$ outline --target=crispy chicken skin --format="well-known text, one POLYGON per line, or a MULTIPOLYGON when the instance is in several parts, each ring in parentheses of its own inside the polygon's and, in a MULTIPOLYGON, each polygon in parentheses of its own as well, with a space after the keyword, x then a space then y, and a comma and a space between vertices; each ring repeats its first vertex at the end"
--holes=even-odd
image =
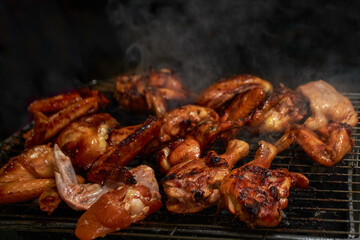
POLYGON ((337 123, 336 121, 319 128, 317 132, 322 136, 320 137, 313 131, 305 125, 296 125, 294 129, 295 139, 297 143, 301 146, 306 153, 318 163, 324 166, 330 167, 336 165, 345 155, 349 153, 354 145, 354 141, 351 137, 351 126, 346 124, 337 123))
POLYGON ((48 188, 54 186, 55 183, 54 178, 54 161, 52 148, 48 145, 39 145, 26 150, 21 154, 10 159, 9 162, 0 169, 0 204, 18 202, 30 200, 40 196, 40 194, 48 188))
POLYGON ((291 128, 293 124, 300 121, 304 118, 307 113, 306 108, 306 102, 300 95, 295 93, 290 89, 286 87, 281 83, 274 91, 261 107, 255 110, 249 123, 250 129, 251 131, 260 133, 271 132, 285 131, 291 128))
POLYGON ((88 170, 97 159, 107 151, 108 145, 107 141, 111 133, 118 124, 116 120, 107 113, 103 113, 99 114, 94 114, 74 122, 67 126, 59 135, 56 140, 56 142, 65 154, 70 157, 75 167, 85 170, 88 170))
POLYGON ((151 140, 158 136, 160 129, 161 125, 161 121, 157 117, 151 116, 131 134, 128 136, 117 145, 111 146, 108 151, 99 158, 95 162, 87 173, 87 177, 88 181, 100 183, 104 183, 104 178, 108 174, 114 172, 114 166, 126 166, 128 162, 132 160, 151 140))
POLYGON ((171 167, 188 160, 200 158, 201 152, 200 145, 193 137, 189 136, 187 137, 178 139, 174 141, 170 142, 156 153, 156 161, 159 163, 160 171, 166 173, 171 167))
POLYGON ((149 166, 142 165, 130 170, 136 181, 136 184, 127 184, 105 194, 88 209, 79 219, 75 231, 76 236, 82 240, 89 239, 93 239, 127 227, 134 223, 139 222, 154 212, 160 209, 162 205, 158 184, 155 178, 154 172, 149 166))
POLYGON ((213 109, 205 107, 194 105, 185 105, 167 112, 162 118, 162 124, 158 138, 159 142, 164 142, 176 139, 184 136, 195 128, 199 124, 210 121, 210 122, 214 122, 219 121, 220 117, 213 109))
MULTIPOLYGON (((264 101, 266 96, 265 90, 262 88, 254 88, 246 91, 246 92, 238 94, 226 109, 222 115, 220 121, 224 122, 225 121, 238 121, 242 122, 246 124, 250 121, 253 113, 264 101)), ((220 136, 224 143, 230 140, 235 138, 240 129, 241 128, 235 128, 227 131, 223 132, 220 136)))
POLYGON ((229 212, 238 216, 240 220, 252 227, 258 226, 273 227, 279 224, 282 218, 281 211, 287 207, 290 186, 296 186, 303 188, 307 188, 309 182, 307 178, 301 174, 289 172, 287 169, 281 169, 269 170, 271 163, 277 152, 276 147, 264 141, 259 142, 260 147, 256 153, 254 160, 239 168, 233 170, 223 180, 219 188, 221 195, 221 206, 224 206, 229 212))
POLYGON ((36 145, 45 143, 51 140, 70 123, 75 120, 88 114, 96 112, 100 106, 103 107, 107 105, 109 101, 102 94, 95 90, 85 89, 81 91, 81 95, 77 93, 64 94, 39 100, 37 100, 30 104, 29 109, 33 116, 34 120, 34 127, 23 136, 26 140, 25 147, 30 147, 36 145))
POLYGON ((231 140, 228 144, 225 154, 219 155, 214 151, 209 151, 207 155, 203 158, 192 159, 178 164, 170 169, 162 182, 165 192, 168 198, 166 205, 168 210, 175 213, 195 213, 219 203, 220 195, 218 188, 222 180, 230 171, 236 162, 247 155, 249 150, 249 146, 247 143, 240 140, 231 140))
POLYGON ((272 93, 273 88, 270 82, 267 81, 255 76, 244 74, 220 80, 213 84, 202 91, 198 98, 196 102, 199 105, 208 107, 217 110, 217 111, 227 105, 225 103, 231 100, 238 94, 254 88, 261 88, 268 94, 272 93))
POLYGON ((161 69, 157 71, 151 69, 147 72, 141 74, 126 76, 127 75, 118 76, 116 84, 116 90, 114 94, 115 97, 119 103, 121 109, 135 111, 142 111, 147 110, 154 111, 157 116, 161 116, 167 112, 167 100, 186 100, 191 95, 182 83, 180 77, 171 70, 169 69, 161 69))
POLYGON ((353 127, 357 124, 358 121, 357 114, 354 110, 354 108, 349 99, 345 97, 341 94, 332 86, 326 82, 322 80, 318 80, 300 86, 295 90, 302 94, 309 101, 312 114, 306 121, 305 124, 308 128, 312 130, 316 130, 326 125, 331 121, 347 124, 353 127))
POLYGON ((82 98, 78 92, 72 92, 70 93, 66 93, 43 99, 36 100, 31 103, 28 107, 28 111, 33 114, 36 112, 41 112, 45 114, 52 113, 59 111, 64 108, 82 99, 82 98))

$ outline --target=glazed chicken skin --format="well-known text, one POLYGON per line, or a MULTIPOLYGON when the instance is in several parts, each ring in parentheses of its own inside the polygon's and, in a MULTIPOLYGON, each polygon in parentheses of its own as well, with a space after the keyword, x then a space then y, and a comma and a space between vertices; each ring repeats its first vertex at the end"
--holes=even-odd
POLYGON ((165 173, 174 166, 182 162, 189 160, 200 158, 201 152, 201 148, 199 143, 191 136, 187 136, 186 138, 181 138, 174 141, 170 142, 156 153, 156 161, 158 162, 161 172, 165 173))
POLYGON ((34 128, 24 135, 26 140, 25 147, 29 147, 45 143, 49 141, 53 138, 70 123, 75 120, 88 114, 96 112, 100 106, 104 106, 109 102, 102 94, 95 90, 83 90, 83 97, 78 98, 80 95, 75 93, 71 94, 65 94, 47 98, 41 100, 37 100, 30 104, 29 109, 33 116, 34 120, 34 128))
POLYGON ((108 150, 108 143, 107 143, 109 136, 119 124, 117 122, 113 117, 106 113, 94 114, 69 124, 59 135, 56 140, 56 144, 61 148, 63 152, 71 158, 72 162, 76 168, 88 171, 95 161, 108 150))
POLYGON ((28 149, 19 155, 10 159, 9 162, 0 169, 0 203, 2 204, 6 203, 19 202, 30 200, 39 197, 41 193, 45 191, 46 189, 55 185, 54 176, 54 164, 52 148, 48 145, 40 145, 28 149))
POLYGON ((171 212, 178 213, 194 213, 210 207, 217 204, 220 199, 219 186, 224 177, 229 173, 236 162, 247 155, 249 150, 249 145, 245 142, 234 139, 229 142, 225 154, 219 155, 214 151, 209 151, 207 155, 203 158, 193 159, 177 164, 170 169, 162 181, 163 188, 168 198, 166 205, 167 209, 171 212))
POLYGON ((221 111, 226 105, 227 102, 231 100, 238 94, 254 88, 262 88, 266 94, 270 94, 273 89, 271 83, 258 77, 246 74, 243 74, 221 80, 213 84, 202 91, 197 99, 196 103, 199 105, 208 107, 213 109, 217 111, 221 111))
POLYGON ((295 124, 292 128, 285 132, 283 136, 275 143, 279 151, 283 151, 294 142, 298 143, 308 155, 321 165, 329 167, 336 165, 345 155, 349 153, 354 145, 354 141, 352 138, 352 127, 358 123, 357 115, 349 99, 339 93, 329 84, 322 80, 307 83, 298 87, 296 91, 304 96, 309 102, 311 110, 311 116, 307 119, 303 125, 295 124))
POLYGON ((127 227, 134 223, 141 221, 151 214, 159 210, 162 206, 161 197, 158 184, 155 178, 154 172, 149 166, 141 165, 130 170, 130 171, 137 183, 132 184, 127 184, 120 187, 105 194, 97 201, 82 215, 78 221, 75 233, 78 238, 83 240, 96 238, 127 227))
POLYGON ((300 93, 309 101, 311 112, 311 116, 305 121, 305 125, 310 129, 314 131, 326 125, 332 121, 347 124, 353 127, 358 123, 357 113, 355 112, 354 108, 349 99, 344 96, 338 92, 335 88, 323 80, 315 81, 299 86, 296 91, 300 93))
MULTIPOLYGON (((234 121, 241 122, 244 124, 248 124, 252 117, 253 113, 264 101, 266 97, 265 89, 261 88, 255 88, 247 90, 243 93, 238 94, 230 104, 225 110, 221 117, 220 122, 230 121, 234 121)), ((227 142, 232 139, 236 137, 240 129, 241 128, 235 128, 227 131, 223 132, 220 136, 223 142, 227 142)))
POLYGON ((345 155, 349 153, 354 145, 354 141, 351 136, 351 125, 343 124, 335 122, 332 122, 318 129, 317 134, 306 126, 304 125, 296 125, 294 128, 294 133, 296 142, 300 145, 305 152, 318 163, 323 166, 330 167, 335 165, 342 160, 345 155))
POLYGON ((147 120, 140 125, 134 132, 121 141, 118 145, 114 145, 109 148, 106 153, 99 158, 95 162, 87 173, 87 180, 93 182, 102 184, 107 175, 115 175, 116 177, 117 166, 121 167, 125 166, 137 155, 142 151, 145 146, 158 136, 161 126, 161 121, 158 117, 150 116, 147 120))
POLYGON ((180 77, 171 70, 169 69, 161 69, 157 71, 150 69, 149 71, 142 74, 126 76, 118 76, 116 84, 116 90, 114 95, 120 105, 120 108, 124 110, 139 111, 154 111, 159 117, 166 113, 168 109, 167 106, 167 100, 185 100, 191 96, 191 95, 182 83, 180 77))
POLYGON ((305 117, 307 113, 305 100, 298 94, 295 93, 290 89, 286 87, 282 84, 280 84, 269 97, 264 103, 263 105, 255 110, 248 125, 251 132, 265 133, 270 132, 281 132, 285 131, 289 129, 296 123, 300 121, 305 117))
POLYGON ((167 112, 162 118, 162 124, 158 138, 159 142, 165 142, 186 136, 190 132, 199 124, 206 122, 215 122, 219 121, 220 117, 213 109, 205 107, 194 105, 185 105, 167 112))
POLYGON ((281 211, 287 207, 290 186, 297 186, 301 188, 306 188, 309 183, 308 179, 301 174, 289 172, 287 169, 279 169, 269 170, 271 163, 277 152, 276 147, 264 141, 259 142, 260 147, 256 153, 254 160, 239 168, 233 170, 223 180, 219 188, 221 195, 221 206, 223 206, 231 213, 235 215, 249 226, 252 227, 258 226, 271 227, 277 226, 282 220, 281 211))

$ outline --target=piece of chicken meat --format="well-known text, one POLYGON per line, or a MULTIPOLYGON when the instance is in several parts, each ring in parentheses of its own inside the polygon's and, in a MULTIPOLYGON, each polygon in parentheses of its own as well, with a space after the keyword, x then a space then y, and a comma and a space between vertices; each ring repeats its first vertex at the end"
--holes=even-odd
POLYGON ((307 113, 306 108, 306 101, 298 94, 294 93, 291 89, 286 87, 281 83, 274 91, 266 101, 259 108, 255 110, 249 123, 249 130, 253 132, 265 133, 268 132, 275 132, 284 131, 290 128, 295 123, 300 121, 304 118, 307 113))
POLYGON ((297 173, 292 173, 285 169, 279 169, 269 170, 272 161, 277 153, 276 147, 271 144, 264 141, 259 141, 260 146, 255 156, 254 160, 243 166, 234 170, 224 178, 219 188, 221 195, 221 206, 224 206, 229 212, 238 216, 240 220, 246 223, 251 227, 259 226, 272 227, 278 225, 282 218, 281 211, 287 207, 289 192, 290 187, 295 185, 301 188, 307 188, 309 181, 304 175, 297 173))
POLYGON ((135 178, 136 182, 135 184, 127 184, 105 194, 88 209, 79 219, 75 231, 76 236, 82 240, 89 239, 93 239, 127 227, 134 223, 138 222, 160 209, 162 205, 161 198, 159 191, 159 187, 155 177, 153 169, 145 165, 141 165, 130 170, 131 174, 135 178))
POLYGON ((296 91, 302 94, 309 101, 312 114, 305 122, 305 125, 312 130, 316 130, 326 125, 331 121, 337 122, 350 125, 352 127, 356 125, 358 121, 357 114, 354 110, 354 108, 349 99, 344 96, 338 92, 335 88, 326 82, 322 80, 318 80, 299 86, 296 91))
POLYGON ((113 131, 118 124, 116 120, 107 113, 94 114, 74 122, 67 126, 59 135, 56 140, 56 142, 61 149, 72 161, 75 167, 85 170, 89 169, 97 159, 107 151, 108 145, 107 141, 111 132, 113 131))
POLYGON ((162 182, 165 192, 168 198, 166 205, 168 210, 175 213, 195 213, 217 204, 220 199, 219 186, 224 177, 228 174, 236 162, 247 155, 249 150, 249 146, 247 143, 240 140, 234 139, 234 140, 229 141, 225 154, 219 155, 214 151, 209 151, 205 158, 201 158, 193 159, 177 164, 168 171, 162 182))

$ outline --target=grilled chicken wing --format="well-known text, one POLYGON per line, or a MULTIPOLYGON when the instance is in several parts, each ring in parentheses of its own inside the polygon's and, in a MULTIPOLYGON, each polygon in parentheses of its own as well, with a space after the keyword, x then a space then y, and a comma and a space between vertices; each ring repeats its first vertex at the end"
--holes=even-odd
POLYGON ((136 184, 127 184, 105 194, 88 209, 79 219, 75 231, 76 236, 81 239, 93 239, 127 227, 134 223, 141 221, 149 215, 161 208, 162 204, 158 184, 155 178, 154 172, 149 166, 141 165, 129 171, 136 179, 136 184))
POLYGON ((354 141, 351 137, 351 127, 350 125, 333 122, 329 124, 318 129, 321 138, 313 131, 306 126, 302 125, 297 125, 294 130, 295 138, 296 142, 302 147, 304 151, 318 163, 324 166, 330 167, 336 165, 345 155, 349 153, 354 145, 354 141))
POLYGON ((202 91, 197 100, 197 104, 211 108, 217 110, 222 109, 227 104, 224 104, 232 99, 238 94, 254 88, 261 88, 268 94, 272 93, 273 87, 269 82, 255 76, 244 74, 240 75, 218 81, 202 91))
POLYGON ((219 155, 213 151, 209 151, 205 158, 192 159, 178 164, 171 168, 162 182, 166 194, 168 198, 166 205, 168 210, 171 212, 180 213, 194 213, 217 204, 220 198, 218 187, 223 179, 230 171, 236 162, 248 154, 249 146, 247 143, 239 140, 232 140, 229 142, 225 154, 219 155))
POLYGON ((66 93, 43 99, 36 100, 31 103, 28 107, 28 110, 30 113, 41 112, 45 114, 57 112, 70 105, 81 100, 82 99, 81 95, 77 92, 73 92, 69 93, 66 93))
POLYGON ((281 214, 281 210, 285 209, 287 205, 290 187, 295 185, 302 188, 306 188, 309 182, 307 178, 301 174, 289 172, 287 169, 281 169, 269 170, 271 163, 277 152, 276 147, 263 141, 259 141, 260 146, 255 156, 255 159, 242 167, 232 170, 230 174, 225 177, 219 188, 222 200, 221 204, 227 208, 229 212, 238 216, 240 220, 246 223, 251 227, 260 226, 272 227, 278 225, 282 219, 281 214))
POLYGON ((151 69, 147 73, 128 76, 119 76, 116 83, 115 97, 120 104, 120 108, 127 110, 138 111, 151 110, 155 111, 157 116, 161 116, 167 112, 167 100, 186 100, 191 95, 182 83, 180 77, 171 70, 169 69, 162 69, 155 71, 151 69))
POLYGON ((266 132, 274 132, 285 131, 288 129, 290 129, 293 124, 300 121, 304 118, 307 113, 305 100, 300 96, 296 94, 290 89, 286 87, 282 84, 280 84, 271 95, 260 108, 256 109, 249 123, 250 129, 252 131, 263 133, 266 132))
POLYGON ((305 125, 312 130, 316 130, 327 125, 331 121, 347 124, 353 127, 357 124, 358 120, 357 115, 352 104, 351 104, 350 100, 338 92, 337 92, 335 88, 323 80, 318 80, 320 81, 315 81, 299 86, 296 91, 300 93, 306 97, 309 101, 312 114, 305 122, 305 125))
POLYGON ((94 90, 92 91, 86 91, 85 95, 86 97, 79 99, 77 94, 66 96, 57 96, 35 101, 34 103, 30 104, 29 109, 32 113, 34 118, 34 126, 32 130, 25 135, 26 141, 26 147, 30 147, 36 145, 44 143, 54 137, 71 122, 87 114, 96 112, 100 105, 103 106, 107 104, 108 100, 101 94, 94 90), (48 112, 52 112, 51 106, 55 110, 60 110, 47 117, 43 112, 37 110, 44 110, 46 114, 48 112))
POLYGON ((100 114, 94 114, 74 122, 67 126, 59 135, 56 140, 56 142, 63 152, 70 157, 75 167, 84 170, 88 170, 96 160, 108 150, 108 145, 107 141, 111 133, 118 124, 116 120, 107 113, 100 114))
POLYGON ((39 145, 26 150, 21 154, 10 159, 9 162, 0 169, 0 204, 7 203, 18 202, 30 200, 40 196, 41 193, 46 189, 54 185, 54 161, 52 148, 48 145, 39 145))

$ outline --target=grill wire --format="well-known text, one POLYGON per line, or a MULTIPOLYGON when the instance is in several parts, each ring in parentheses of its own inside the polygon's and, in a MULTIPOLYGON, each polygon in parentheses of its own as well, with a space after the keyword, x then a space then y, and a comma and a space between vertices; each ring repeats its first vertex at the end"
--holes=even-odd
MULTIPOLYGON (((324 167, 317 164, 304 153, 302 149, 295 145, 278 155, 270 168, 286 168, 290 171, 302 173, 310 179, 310 186, 306 189, 291 188, 288 206, 283 212, 283 220, 276 228, 262 228, 250 229, 236 218, 225 210, 218 210, 217 206, 195 214, 173 214, 168 212, 164 206, 159 211, 141 222, 120 231, 108 235, 106 239, 219 239, 351 239, 360 237, 360 219, 359 215, 360 207, 360 173, 359 169, 360 153, 360 128, 359 123, 353 130, 353 138, 355 142, 355 146, 352 150, 340 163, 333 167, 324 167)), ((0 205, 0 231, 13 231, 28 237, 34 234, 41 234, 42 238, 54 239, 75 238, 74 231, 78 219, 82 213, 71 209, 62 202, 53 214, 49 216, 40 210, 36 199, 28 202, 0 205)), ((22 136, 31 126, 27 126, 0 144, 1 165, 5 164, 11 156, 17 155, 22 151, 24 142, 22 136)), ((247 139, 246 132, 238 138, 248 141, 250 145, 250 155, 239 162, 236 168, 253 159, 257 147, 257 140, 262 139, 274 142, 278 136, 265 136, 247 139)), ((120 124, 130 120, 135 122, 144 120, 140 115, 125 116, 115 106, 110 106, 110 114, 118 118, 120 124)), ((360 115, 360 93, 342 93, 350 99, 356 111, 360 115)), ((131 163, 134 165, 144 161, 144 159, 137 158, 131 163)), ((156 165, 152 161, 146 163, 156 169, 156 165)), ((214 150, 222 151, 221 146, 214 150)), ((163 176, 158 175, 159 180, 163 176)))

